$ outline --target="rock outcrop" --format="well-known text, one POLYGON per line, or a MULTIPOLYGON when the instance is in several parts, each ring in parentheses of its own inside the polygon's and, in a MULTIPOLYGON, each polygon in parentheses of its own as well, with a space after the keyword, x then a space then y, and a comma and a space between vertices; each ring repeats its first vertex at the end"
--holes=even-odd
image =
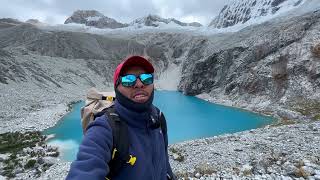
POLYGON ((268 22, 258 25, 246 28, 238 32, 213 39, 208 39, 204 38, 193 45, 188 53, 186 60, 183 64, 182 78, 179 87, 180 90, 189 95, 195 95, 203 93, 207 93, 216 99, 224 98, 228 97, 232 104, 242 104, 243 107, 251 104, 254 109, 259 109, 259 104, 268 104, 269 108, 263 109, 266 111, 276 104, 280 104, 294 109, 294 104, 300 104, 306 101, 314 100, 318 101, 320 93, 319 64, 319 59, 313 52, 312 47, 318 44, 320 37, 318 33, 320 26, 320 11, 315 11, 299 17, 285 18, 276 22, 268 22))

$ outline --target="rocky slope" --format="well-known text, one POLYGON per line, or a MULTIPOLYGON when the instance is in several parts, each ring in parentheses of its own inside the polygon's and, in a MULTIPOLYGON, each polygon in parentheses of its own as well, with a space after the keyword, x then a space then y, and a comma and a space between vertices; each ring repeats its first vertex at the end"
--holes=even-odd
POLYGON ((178 70, 179 90, 186 94, 209 98, 218 103, 240 107, 289 119, 305 119, 309 118, 318 119, 319 89, 319 59, 317 45, 319 45, 319 22, 320 12, 316 11, 297 17, 289 19, 285 18, 244 29, 236 33, 220 34, 209 36, 204 36, 180 33, 155 32, 151 33, 134 34, 100 35, 77 32, 44 30, 30 24, 20 24, 0 29, 0 59, 0 76, 1 102, 5 102, 1 109, 2 118, 10 124, 1 124, 2 128, 11 127, 12 118, 27 118, 28 111, 41 109, 47 104, 53 105, 65 98, 69 98, 68 103, 80 97, 89 86, 105 87, 111 84, 113 70, 123 57, 129 54, 143 54, 148 55, 157 68, 157 79, 163 80, 171 78, 166 75, 168 70, 178 70), (27 99, 32 105, 23 103, 27 99), (41 95, 33 94, 38 91, 41 95), (308 112, 303 110, 309 108, 308 112))
MULTIPOLYGON (((83 99, 86 90, 93 86, 103 89, 107 89, 112 87, 112 77, 115 67, 123 58, 129 54, 144 54, 148 56, 159 72, 157 76, 167 69, 169 62, 165 52, 166 47, 162 47, 154 43, 139 41, 129 38, 122 38, 83 33, 64 31, 51 31, 40 29, 35 25, 22 23, 20 24, 0 29, 0 99, 2 103, 1 112, 1 132, 28 129, 36 129, 41 130, 50 126, 55 123, 61 114, 65 113, 66 104, 83 99)), ((182 35, 175 35, 178 36, 176 40, 189 41, 182 35)), ((160 34, 156 34, 153 37, 163 36, 160 34)), ((169 35, 167 39, 173 36, 169 35)))
MULTIPOLYGON (((306 105, 314 103, 316 109, 319 104, 320 86, 319 72, 320 63, 318 54, 318 50, 320 36, 319 32, 320 26, 320 11, 316 11, 302 16, 289 19, 285 18, 276 22, 267 22, 263 24, 246 28, 236 33, 218 38, 210 38, 200 41, 192 47, 193 51, 189 51, 186 59, 183 63, 183 67, 182 78, 179 85, 179 89, 185 93, 191 95, 206 93, 216 101, 223 100, 229 101, 229 105, 242 106, 248 106, 257 111, 261 107, 263 112, 276 111, 281 116, 287 113, 281 112, 281 106, 292 110, 296 110, 306 105)), ((297 114, 294 116, 285 117, 291 119, 302 119, 297 114)), ((318 119, 317 113, 312 117, 318 119)))
POLYGON ((88 26, 93 26, 97 28, 110 28, 112 29, 126 27, 129 25, 120 23, 113 19, 105 16, 101 13, 97 11, 93 10, 76 10, 65 22, 65 24, 74 23, 80 24, 84 24, 88 26))
POLYGON ((243 24, 251 20, 251 21, 255 20, 256 21, 263 18, 267 16, 271 17, 287 11, 295 7, 298 7, 303 4, 306 0, 247 0, 243 1, 233 0, 229 4, 224 6, 224 7, 219 14, 209 25, 210 27, 219 28, 224 28, 236 25, 237 24, 243 24))
MULTIPOLYGON (((220 179, 237 180, 241 179, 246 180, 279 180, 287 180, 320 179, 320 122, 290 125, 275 127, 270 127, 242 132, 229 135, 224 135, 185 142, 169 146, 170 163, 175 173, 179 179, 198 179, 202 180, 206 179, 211 180, 220 179)), ((70 163, 60 163, 51 166, 50 170, 42 175, 40 179, 64 179, 70 167, 70 163)))
POLYGON ((320 179, 320 122, 317 123, 292 125, 279 127, 270 127, 242 132, 230 135, 226 135, 181 143, 170 146, 170 155, 172 159, 171 164, 177 175, 181 178, 191 177, 195 179, 289 179, 320 179))
POLYGON ((58 148, 52 147, 46 145, 46 137, 39 132, 28 132, 24 133, 17 132, 13 133, 8 133, 0 134, 1 145, 0 146, 0 180, 3 175, 10 178, 14 178, 17 174, 28 173, 32 174, 32 176, 38 177, 56 162, 56 158, 59 155, 58 148))

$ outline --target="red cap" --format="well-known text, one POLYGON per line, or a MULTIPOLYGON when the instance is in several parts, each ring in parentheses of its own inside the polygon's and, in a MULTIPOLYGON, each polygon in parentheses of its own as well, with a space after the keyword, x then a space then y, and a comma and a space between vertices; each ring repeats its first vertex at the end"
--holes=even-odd
POLYGON ((154 68, 152 64, 145 58, 141 56, 128 56, 123 62, 118 65, 114 73, 113 82, 114 80, 114 87, 116 87, 116 84, 119 77, 124 69, 129 67, 132 66, 137 66, 141 67, 146 70, 147 73, 154 73, 154 68))

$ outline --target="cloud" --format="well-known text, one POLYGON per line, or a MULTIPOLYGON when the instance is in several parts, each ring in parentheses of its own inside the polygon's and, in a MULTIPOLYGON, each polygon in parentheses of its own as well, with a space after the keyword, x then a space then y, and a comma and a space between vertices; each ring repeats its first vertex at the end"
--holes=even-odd
POLYGON ((66 18, 72 15, 75 10, 89 10, 93 9, 99 11, 108 17, 113 18, 121 22, 129 23, 130 22, 137 18, 143 17, 149 14, 155 14, 165 18, 175 18, 182 21, 188 22, 197 21, 203 24, 208 24, 219 12, 227 2, 226 0, 218 0, 214 1, 210 0, 177 0, 173 1, 169 0, 134 0, 136 1, 128 0, 110 0, 106 1, 96 0, 50 0, 34 0, 30 1, 20 0, 3 0, 2 5, 0 8, 0 17, 4 18, 5 17, 16 18, 24 21, 31 18, 40 20, 41 21, 52 24, 63 24, 66 18))

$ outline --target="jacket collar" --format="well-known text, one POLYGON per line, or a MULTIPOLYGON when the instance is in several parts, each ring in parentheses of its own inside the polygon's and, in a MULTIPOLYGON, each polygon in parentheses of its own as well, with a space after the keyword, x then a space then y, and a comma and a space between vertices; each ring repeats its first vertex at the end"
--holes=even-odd
POLYGON ((114 104, 116 112, 117 112, 120 117, 120 119, 126 121, 126 122, 128 125, 129 126, 142 129, 147 129, 152 124, 154 120, 151 119, 156 119, 155 107, 152 105, 151 104, 152 107, 147 111, 142 112, 138 112, 131 110, 124 106, 116 99, 114 104))

